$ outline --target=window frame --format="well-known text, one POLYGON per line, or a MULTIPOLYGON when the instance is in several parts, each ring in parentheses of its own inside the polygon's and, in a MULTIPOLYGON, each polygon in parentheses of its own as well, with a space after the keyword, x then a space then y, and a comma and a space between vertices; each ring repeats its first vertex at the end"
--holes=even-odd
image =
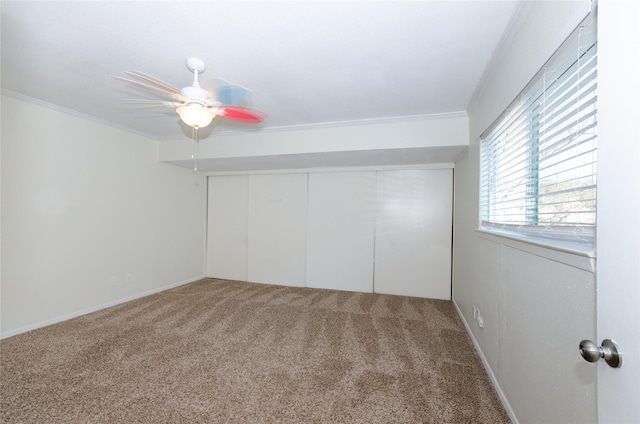
MULTIPOLYGON (((586 163, 592 166, 590 177, 595 181, 597 161, 597 76, 597 38, 595 14, 589 14, 562 44, 545 64, 525 86, 519 94, 480 137, 479 172, 479 201, 478 230, 480 234, 502 237, 591 258, 595 257, 596 209, 595 203, 596 183, 580 188, 574 192, 591 190, 594 194, 593 198, 585 201, 594 204, 589 211, 593 216, 593 224, 582 225, 578 222, 568 225, 540 224, 540 155, 540 122, 545 119, 535 107, 540 106, 537 100, 532 101, 525 96, 545 95, 557 83, 566 84, 560 77, 577 63, 576 72, 577 97, 575 114, 572 110, 569 118, 562 118, 568 122, 574 118, 579 119, 581 112, 581 68, 580 59, 584 56, 593 61, 593 65, 588 65, 587 69, 593 69, 593 87, 585 90, 589 96, 593 96, 593 119, 595 123, 593 127, 592 143, 595 147, 590 150, 592 159, 586 163), (526 171, 525 195, 521 198, 516 196, 515 200, 524 200, 524 212, 517 215, 524 217, 525 222, 514 223, 491 221, 497 214, 494 208, 498 205, 503 207, 507 202, 494 201, 498 192, 496 175, 504 171, 490 166, 500 154, 494 152, 502 143, 494 132, 507 131, 510 127, 519 128, 513 142, 509 139, 508 144, 525 151, 517 154, 518 160, 506 161, 500 166, 526 161, 527 165, 521 168, 526 171), (577 42, 578 52, 574 62, 564 68, 559 66, 560 75, 548 85, 544 80, 549 63, 559 59, 563 65, 569 56, 566 52, 558 56, 558 52, 573 42, 577 42), (581 53, 580 39, 582 28, 593 30, 591 44, 581 53), (541 82, 543 77, 541 94, 536 92, 541 82)), ((570 90, 564 87, 559 98, 564 97, 570 90)), ((572 146, 580 146, 584 141, 572 142, 572 146)), ((580 132, 576 139, 587 133, 580 132)), ((511 154, 501 153, 503 157, 511 154)), ((569 204, 568 200, 562 204, 569 204)))

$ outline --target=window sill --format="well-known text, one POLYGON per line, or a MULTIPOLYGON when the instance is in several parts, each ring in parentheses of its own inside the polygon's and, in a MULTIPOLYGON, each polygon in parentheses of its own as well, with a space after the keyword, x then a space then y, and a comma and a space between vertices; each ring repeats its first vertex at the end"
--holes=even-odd
POLYGON ((540 237, 519 235, 513 233, 487 230, 480 228, 476 230, 480 237, 516 249, 591 272, 595 274, 596 268, 596 250, 592 247, 587 247, 578 243, 565 243, 559 244, 540 237))

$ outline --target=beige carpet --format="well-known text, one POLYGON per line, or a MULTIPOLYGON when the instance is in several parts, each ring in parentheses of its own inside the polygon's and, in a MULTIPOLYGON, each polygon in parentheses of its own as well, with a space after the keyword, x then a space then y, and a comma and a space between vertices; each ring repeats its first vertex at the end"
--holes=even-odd
POLYGON ((286 287, 207 279, 1 341, 0 418, 1 423, 396 423, 502 423, 509 422, 451 302, 396 296, 286 287))

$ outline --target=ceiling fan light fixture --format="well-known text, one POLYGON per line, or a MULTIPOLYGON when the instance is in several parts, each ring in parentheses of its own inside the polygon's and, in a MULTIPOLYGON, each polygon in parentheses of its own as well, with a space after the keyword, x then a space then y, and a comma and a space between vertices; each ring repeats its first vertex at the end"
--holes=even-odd
POLYGON ((183 122, 194 128, 202 128, 208 126, 215 116, 214 112, 207 108, 196 104, 189 105, 178 107, 176 110, 183 122))

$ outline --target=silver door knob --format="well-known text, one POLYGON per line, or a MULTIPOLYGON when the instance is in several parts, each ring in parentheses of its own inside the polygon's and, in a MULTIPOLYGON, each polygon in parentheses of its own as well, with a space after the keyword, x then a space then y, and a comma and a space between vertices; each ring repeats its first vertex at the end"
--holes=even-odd
POLYGON ((614 368, 620 368, 622 365, 622 358, 618 347, 615 342, 609 339, 604 339, 601 346, 598 346, 590 340, 583 340, 580 342, 579 349, 580 353, 585 360, 589 362, 596 362, 600 359, 603 358, 608 365, 614 368))

